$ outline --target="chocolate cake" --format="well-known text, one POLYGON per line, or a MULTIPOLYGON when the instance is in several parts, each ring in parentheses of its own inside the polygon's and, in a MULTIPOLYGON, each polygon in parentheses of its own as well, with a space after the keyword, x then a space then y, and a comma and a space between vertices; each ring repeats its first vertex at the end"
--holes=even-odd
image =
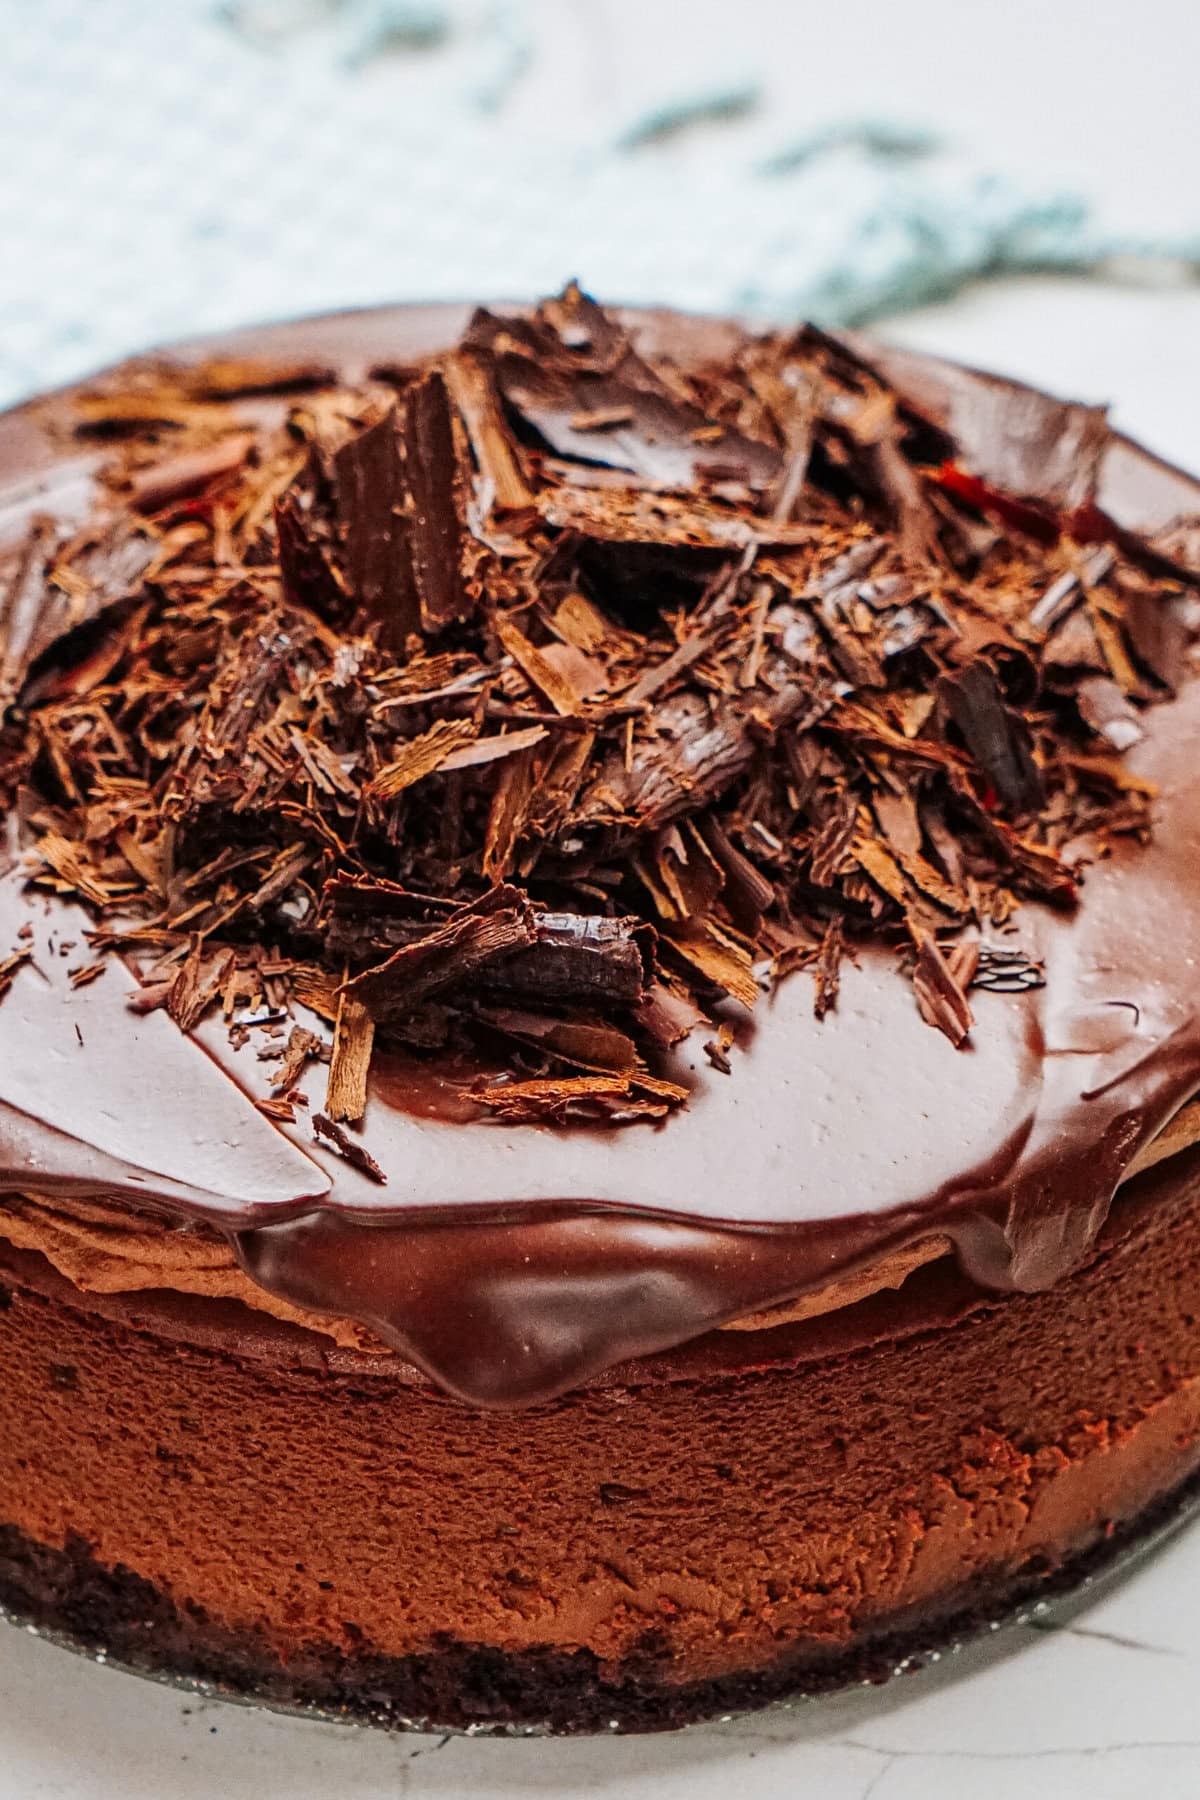
POLYGON ((1200 742, 1200 486, 1110 430, 1101 413, 990 377, 812 329, 755 335, 721 322, 604 310, 574 288, 534 309, 405 308, 293 324, 140 360, 0 419, 0 786, 8 847, 0 889, 0 1606, 134 1667, 382 1723, 563 1730, 652 1728, 882 1673, 1109 1556, 1188 1494, 1200 1457, 1200 742))

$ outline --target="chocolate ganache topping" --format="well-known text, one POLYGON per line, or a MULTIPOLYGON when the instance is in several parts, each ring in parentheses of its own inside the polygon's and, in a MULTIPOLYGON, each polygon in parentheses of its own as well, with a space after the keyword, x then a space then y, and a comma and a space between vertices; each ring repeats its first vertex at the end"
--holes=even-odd
POLYGON ((1191 678, 1198 486, 1109 431, 1100 415, 985 376, 810 331, 755 340, 716 322, 605 313, 573 290, 531 314, 409 309, 310 322, 144 362, 0 421, 5 776, 12 848, 0 898, 0 1184, 10 1193, 99 1195, 227 1232, 249 1277, 294 1304, 361 1320, 447 1389, 481 1405, 525 1405, 935 1237, 948 1239, 969 1276, 995 1289, 1049 1286, 1086 1256, 1124 1174, 1200 1086, 1200 686, 1191 678))

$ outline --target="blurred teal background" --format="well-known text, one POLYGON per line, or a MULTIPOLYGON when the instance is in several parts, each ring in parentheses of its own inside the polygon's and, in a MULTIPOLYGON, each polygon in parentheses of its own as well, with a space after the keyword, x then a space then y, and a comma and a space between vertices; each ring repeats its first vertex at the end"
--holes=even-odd
MULTIPOLYGON (((9 401, 153 342, 256 319, 403 298, 522 296, 556 287, 572 274, 611 298, 836 322, 885 318, 1014 271, 1094 272, 1153 285, 1200 325, 1191 277, 1200 258, 1200 144, 1193 89, 1200 58, 1200 7, 1171 0, 982 4, 845 0, 836 8, 794 0, 378 0, 0 0, 0 401, 9 401)), ((1063 379, 1095 385, 1075 330, 1062 330, 1063 379)), ((1038 357, 999 333, 996 351, 1040 376, 1038 357)))

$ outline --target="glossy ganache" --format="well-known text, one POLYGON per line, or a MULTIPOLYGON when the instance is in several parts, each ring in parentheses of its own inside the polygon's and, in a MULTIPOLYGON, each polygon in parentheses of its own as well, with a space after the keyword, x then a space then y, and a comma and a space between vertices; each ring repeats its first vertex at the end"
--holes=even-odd
MULTIPOLYGON (((734 1059, 729 1073, 694 1031, 666 1051, 657 1074, 688 1098, 660 1122, 511 1123, 476 1106, 450 1063, 379 1056, 360 1138, 385 1182, 313 1137, 325 1072, 313 1064, 296 1077, 292 1119, 261 1111, 270 1073, 220 1010, 184 1033, 165 1010, 131 1011, 138 963, 111 954, 99 972, 77 981, 94 915, 29 880, 28 844, 16 841, 3 889, 0 952, 21 953, 0 1006, 0 1181, 11 1194, 117 1197, 132 1209, 218 1228, 253 1281, 299 1306, 359 1320, 447 1390, 479 1406, 524 1406, 566 1391, 614 1364, 680 1344, 718 1325, 824 1287, 894 1251, 944 1238, 970 1280, 990 1290, 1050 1287, 1088 1258, 1124 1175, 1200 1085, 1200 791, 1192 778, 1200 739, 1200 687, 1185 677, 1176 696, 1139 712, 1139 739, 1122 759, 1132 787, 1152 794, 1150 841, 1118 837, 1086 872, 1071 910, 1025 901, 1003 933, 1004 952, 1039 978, 1019 992, 971 991, 974 1026, 964 1044, 929 1026, 893 950, 867 939, 842 963, 836 1004, 818 1019, 807 974, 788 976, 750 1012, 725 999, 714 1010, 734 1059)), ((1072 413, 1030 391, 902 357, 879 358, 895 389, 957 441, 957 465, 1010 505, 1064 506, 1064 477, 1046 447, 1069 442, 1072 413)), ((65 436, 73 417, 70 397, 9 418, 0 436, 5 541, 20 547, 32 515, 53 514, 65 532, 94 507, 97 454, 65 436)), ((1087 431, 1102 434, 1087 502, 1113 539, 1137 531, 1172 593, 1187 594, 1186 541, 1163 533, 1171 514, 1200 510, 1200 489, 1103 429, 1089 413, 1087 431)), ((434 355, 456 340, 460 318, 438 309, 309 329, 336 378, 352 385, 388 341, 398 362, 434 355)), ((648 317, 631 328, 696 359, 732 342, 725 328, 648 317)), ((289 354, 287 328, 235 348, 281 365, 289 354)), ((320 1034, 321 1019, 296 1002, 292 1018, 320 1034)))

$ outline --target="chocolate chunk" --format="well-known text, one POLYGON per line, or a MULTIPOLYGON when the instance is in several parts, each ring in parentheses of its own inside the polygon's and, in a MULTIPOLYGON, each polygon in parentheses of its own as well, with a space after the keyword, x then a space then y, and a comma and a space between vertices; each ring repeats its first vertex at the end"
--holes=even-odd
POLYGON ((956 674, 943 675, 937 689, 968 747, 991 782, 1003 805, 1017 815, 1036 811, 1044 802, 1044 787, 1032 753, 1030 733, 1024 720, 1004 704, 999 682, 989 665, 978 661, 956 674))
POLYGON ((523 895, 514 888, 497 887, 482 899, 455 911, 446 922, 393 953, 386 961, 346 982, 342 993, 355 996, 378 1023, 417 1010, 427 999, 470 981, 514 949, 534 943, 536 936, 532 912, 523 895))
POLYGON ((409 538, 413 579, 419 599, 423 629, 433 633, 470 614, 473 605, 465 586, 462 567, 463 537, 459 489, 461 479, 454 440, 449 398, 443 377, 435 369, 414 385, 406 397, 404 417, 404 475, 410 498, 409 538))
POLYGON ((488 967, 483 978, 486 987, 530 999, 635 1008, 643 1002, 653 971, 654 931, 644 923, 634 918, 595 918, 565 913, 539 913, 534 920, 534 942, 527 948, 516 948, 488 967))
POLYGON ((942 1032, 956 1048, 965 1042, 973 1026, 973 1016, 962 985, 951 963, 930 934, 924 934, 920 943, 913 980, 917 1002, 923 1018, 942 1032))

